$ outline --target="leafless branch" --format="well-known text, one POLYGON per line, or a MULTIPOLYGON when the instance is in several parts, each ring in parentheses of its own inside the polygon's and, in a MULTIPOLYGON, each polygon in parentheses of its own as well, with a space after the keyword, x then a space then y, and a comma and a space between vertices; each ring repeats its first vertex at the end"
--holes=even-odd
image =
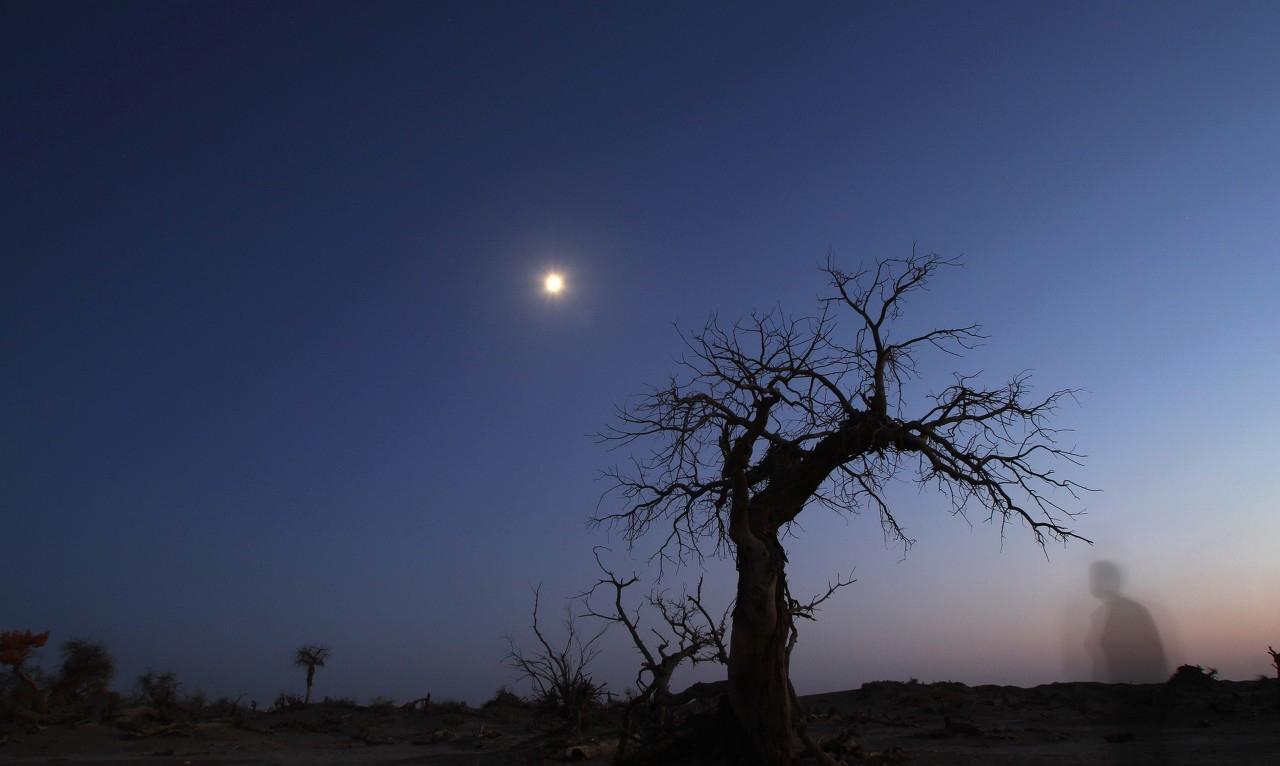
POLYGON ((506 660, 507 664, 518 671, 521 679, 530 682, 537 697, 544 702, 557 708, 562 716, 576 729, 580 729, 584 709, 601 695, 605 685, 595 683, 588 672, 589 665, 599 654, 598 643, 607 631, 607 624, 586 640, 578 630, 577 618, 571 610, 566 610, 563 643, 551 644, 539 623, 540 585, 533 589, 534 598, 531 629, 540 648, 532 652, 525 652, 508 636, 509 651, 506 660))
POLYGON ((987 338, 976 324, 900 334, 893 328, 909 295, 924 289, 937 271, 957 265, 955 260, 913 253, 909 258, 880 261, 872 268, 848 274, 829 263, 823 269, 834 291, 813 317, 788 318, 778 311, 756 314, 727 327, 714 316, 697 334, 681 336, 686 348, 679 375, 622 410, 601 439, 610 445, 644 447, 628 464, 607 471, 619 508, 598 513, 594 521, 618 528, 631 544, 657 527, 664 531, 655 556, 667 563, 721 554, 785 527, 810 503, 846 512, 874 509, 887 539, 912 542, 887 500, 885 486, 914 464, 916 481, 938 489, 962 516, 978 506, 1003 530, 1011 520, 1024 523, 1038 543, 1084 538, 1067 525, 1076 512, 1062 502, 1078 500, 1085 487, 1056 473, 1054 462, 1077 464, 1084 455, 1058 442, 1064 432, 1049 425, 1053 413, 1076 392, 1069 388, 1034 397, 1028 374, 1020 373, 1001 386, 985 387, 973 375, 958 375, 917 416, 908 415, 902 385, 917 375, 916 355, 925 349, 959 356, 987 338), (838 327, 837 310, 853 315, 851 327, 838 327))
POLYGON ((623 626, 642 660, 636 681, 639 699, 663 705, 670 696, 670 681, 677 668, 686 662, 692 665, 715 661, 727 664, 727 651, 724 639, 728 617, 728 609, 715 621, 702 603, 702 582, 700 578, 694 594, 685 593, 676 599, 660 591, 651 592, 644 601, 646 605, 661 618, 661 628, 649 628, 651 639, 646 641, 640 628, 641 606, 629 609, 624 602, 624 595, 627 588, 640 581, 636 574, 622 579, 606 566, 601 558, 602 547, 593 550, 598 567, 604 576, 580 597, 585 605, 584 615, 603 620, 607 625, 618 624, 623 626), (592 597, 603 588, 611 597, 609 607, 603 611, 592 606, 592 597))

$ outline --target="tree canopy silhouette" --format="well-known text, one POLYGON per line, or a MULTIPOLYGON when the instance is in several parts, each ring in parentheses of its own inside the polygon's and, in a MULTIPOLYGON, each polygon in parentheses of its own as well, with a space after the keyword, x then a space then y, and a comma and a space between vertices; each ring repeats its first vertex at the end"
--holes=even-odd
POLYGON ((25 666, 32 653, 46 644, 49 637, 49 632, 35 633, 30 630, 0 632, 0 664, 8 666, 19 680, 26 685, 32 697, 34 707, 38 710, 43 710, 45 703, 44 694, 31 673, 25 666))
POLYGON ((309 704, 311 698, 316 668, 323 667, 330 656, 331 650, 326 646, 313 644, 300 646, 295 652, 294 665, 306 668, 306 688, 304 704, 309 704))
POLYGON ((977 324, 911 333, 894 332, 905 299, 955 260, 914 254, 906 259, 884 260, 854 274, 826 265, 831 291, 815 316, 791 319, 777 311, 755 315, 727 327, 714 318, 697 334, 682 337, 688 349, 678 372, 665 384, 623 410, 603 439, 621 443, 642 442, 651 449, 625 468, 609 471, 623 500, 619 509, 594 520, 617 527, 632 544, 658 527, 664 535, 655 555, 666 562, 731 552, 737 562, 738 578, 728 662, 729 699, 739 730, 733 735, 743 762, 782 764, 791 761, 797 728, 788 666, 796 613, 786 578, 782 536, 803 510, 816 505, 847 512, 874 509, 887 535, 910 544, 885 492, 889 480, 906 475, 945 494, 958 514, 980 507, 1004 529, 1010 521, 1022 521, 1036 541, 1084 539, 1065 525, 1072 514, 1055 499, 1059 490, 1074 498, 1080 485, 1053 472, 1059 458, 1074 463, 1083 456, 1058 444, 1048 418, 1071 390, 1063 389, 1035 399, 1025 372, 996 387, 983 387, 974 376, 959 375, 911 413, 902 386, 918 374, 916 355, 926 350, 958 355, 985 338, 977 324), (842 329, 836 319, 851 314, 854 327, 842 329))
POLYGON ((61 645, 62 662, 55 686, 58 693, 73 698, 84 698, 88 696, 105 692, 116 671, 115 659, 102 643, 82 639, 71 639, 61 645))

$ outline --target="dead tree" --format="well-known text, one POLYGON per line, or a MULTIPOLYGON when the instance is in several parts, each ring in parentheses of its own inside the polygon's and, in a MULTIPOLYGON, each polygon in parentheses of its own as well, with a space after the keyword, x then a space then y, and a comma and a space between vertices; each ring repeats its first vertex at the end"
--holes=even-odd
POLYGON ((317 667, 323 667, 330 656, 331 652, 329 648, 321 645, 304 645, 295 651, 294 665, 306 668, 306 688, 304 700, 304 705, 309 705, 311 699, 314 679, 317 667))
POLYGON ((657 527, 664 531, 656 555, 661 561, 698 559, 709 553, 734 555, 738 579, 728 663, 729 699, 739 729, 734 736, 744 762, 782 764, 791 761, 796 731, 789 671, 789 647, 794 646, 795 617, 786 578, 783 536, 804 509, 817 505, 851 513, 867 507, 876 512, 887 536, 911 543, 885 497, 886 483, 914 468, 914 480, 934 487, 951 500, 957 515, 980 507, 989 520, 1024 522, 1038 543, 1081 537, 1064 525, 1072 513, 1058 504, 1054 491, 1075 495, 1080 486, 1053 473, 1055 458, 1075 462, 1082 456, 1058 445, 1047 419, 1071 390, 1033 399, 1027 374, 1020 375, 991 388, 961 374, 927 401, 908 400, 902 385, 917 374, 916 353, 930 349, 957 355, 984 338, 977 325, 910 332, 895 331, 904 299, 951 262, 934 255, 914 255, 851 274, 826 266, 832 292, 814 318, 789 319, 777 312, 754 315, 727 328, 713 318, 697 335, 682 336, 688 349, 679 374, 625 410, 603 439, 623 443, 643 440, 653 450, 611 473, 623 506, 594 520, 616 526, 632 544, 657 527), (842 312, 852 317, 853 327, 840 331, 835 318, 842 312))
POLYGON ((683 664, 695 665, 708 662, 728 663, 728 651, 724 640, 729 613, 727 607, 718 619, 713 618, 702 602, 703 581, 699 579, 695 592, 674 598, 655 590, 644 599, 644 604, 657 613, 665 629, 650 627, 646 632, 653 637, 647 641, 640 626, 642 606, 630 611, 624 602, 625 590, 641 580, 636 574, 622 580, 602 562, 598 547, 594 552, 597 565, 604 576, 581 596, 588 616, 603 620, 606 624, 623 626, 642 660, 636 678, 637 695, 626 705, 619 754, 625 753, 632 735, 638 711, 646 711, 645 720, 660 726, 667 725, 669 709, 674 699, 670 686, 675 671, 683 664), (598 611, 592 604, 592 597, 602 588, 611 590, 612 602, 607 611, 598 611))
POLYGON ((546 705, 554 707, 574 732, 580 730, 585 709, 591 704, 599 700, 604 691, 604 685, 595 683, 588 672, 589 665, 599 654, 598 643, 608 629, 608 624, 585 641, 578 629, 577 619, 571 610, 566 612, 564 643, 557 648, 546 638, 539 623, 540 587, 534 589, 534 599, 531 628, 540 648, 532 653, 524 651, 508 638, 509 650, 506 661, 509 666, 519 671, 521 678, 530 682, 538 699, 546 705))

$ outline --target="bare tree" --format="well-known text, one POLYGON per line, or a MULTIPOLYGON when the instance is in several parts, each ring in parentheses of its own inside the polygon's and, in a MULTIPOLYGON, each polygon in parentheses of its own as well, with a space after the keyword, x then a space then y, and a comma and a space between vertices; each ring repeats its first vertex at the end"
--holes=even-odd
POLYGON ((794 646, 795 612, 787 583, 782 537, 803 510, 815 504, 850 513, 869 507, 878 513, 885 534, 909 546, 910 540, 889 505, 885 486, 904 473, 948 496, 957 515, 979 507, 1003 529, 1012 519, 1025 523, 1036 541, 1080 539, 1063 521, 1073 515, 1054 501, 1055 490, 1074 495, 1080 486, 1053 473, 1054 458, 1075 462, 1082 456, 1057 444, 1047 420, 1069 389, 1034 398, 1025 372, 992 389, 962 374, 911 413, 902 385, 917 374, 916 353, 930 349, 958 355, 984 338, 976 324, 907 334, 893 331, 905 297, 923 288, 936 271, 954 263, 937 255, 914 255, 851 274, 826 265, 832 291, 815 317, 788 319, 775 310, 726 327, 714 318, 696 335, 683 337, 688 350, 679 375, 626 409, 603 438, 623 443, 644 440, 653 450, 612 473, 623 507, 594 519, 617 527, 632 544, 657 526, 664 531, 656 556, 663 562, 730 553, 736 558, 738 582, 728 663, 729 699, 740 730, 735 735, 745 762, 789 763, 795 740, 795 714, 789 676, 789 647, 794 646), (852 331, 838 332, 836 314, 847 312, 854 320, 852 331))
POLYGON ((326 646, 314 644, 300 646, 295 652, 294 659, 294 665, 306 668, 306 690, 304 700, 304 705, 309 705, 312 693, 314 679, 317 667, 324 667, 331 654, 331 650, 326 646))
POLYGON ((667 707, 672 699, 670 684, 675 671, 683 664, 695 665, 707 662, 728 663, 728 654, 725 639, 729 610, 725 609, 718 619, 711 616, 702 600, 703 580, 699 579, 695 592, 677 597, 655 590, 644 599, 644 604, 657 613, 664 628, 649 627, 647 631, 640 629, 642 605, 630 610, 625 603, 625 590, 641 581, 637 574, 622 580, 602 562, 598 547, 594 552, 598 567, 604 575, 581 597, 586 608, 585 615, 623 626, 642 660, 636 678, 637 696, 627 705, 620 753, 626 748, 636 710, 646 708, 655 713, 656 722, 663 725, 667 707), (605 612, 592 606, 592 598, 601 588, 611 591, 612 602, 605 612), (646 641, 645 632, 653 637, 646 641))
POLYGON ((598 643, 608 629, 608 624, 585 641, 578 629, 577 619, 571 610, 566 612, 564 643, 557 647, 552 645, 545 635, 539 623, 540 587, 535 588, 531 628, 540 648, 532 653, 524 651, 508 638, 509 650, 506 661, 509 666, 519 671, 521 678, 529 680, 538 698, 545 703, 554 707, 575 732, 581 729, 583 715, 587 707, 600 698, 604 690, 604 685, 595 683, 588 672, 589 665, 599 654, 598 643))

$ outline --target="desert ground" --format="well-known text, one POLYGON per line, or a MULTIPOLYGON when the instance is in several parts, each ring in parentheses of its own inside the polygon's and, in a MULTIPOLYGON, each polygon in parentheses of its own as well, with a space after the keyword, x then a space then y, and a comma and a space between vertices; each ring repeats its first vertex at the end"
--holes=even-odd
MULTIPOLYGON (((849 764, 973 765, 1034 764, 1069 766, 1088 764, 1280 764, 1280 680, 1222 681, 1205 678, 1198 683, 1139 686, 1063 682, 1030 688, 888 681, 867 683, 857 690, 802 697, 810 738, 837 762, 849 764)), ((578 734, 567 732, 560 720, 508 695, 476 709, 455 702, 413 707, 326 702, 280 710, 257 711, 241 706, 165 715, 146 707, 124 708, 101 720, 40 725, 31 719, 10 721, 0 731, 0 763, 176 764, 446 764, 462 766, 571 762, 608 763, 614 760, 621 704, 591 710, 578 734)), ((648 763, 699 763, 720 761, 714 739, 716 712, 712 704, 696 703, 677 712, 666 734, 651 735, 648 763)), ((806 754, 801 761, 819 762, 806 754)))

